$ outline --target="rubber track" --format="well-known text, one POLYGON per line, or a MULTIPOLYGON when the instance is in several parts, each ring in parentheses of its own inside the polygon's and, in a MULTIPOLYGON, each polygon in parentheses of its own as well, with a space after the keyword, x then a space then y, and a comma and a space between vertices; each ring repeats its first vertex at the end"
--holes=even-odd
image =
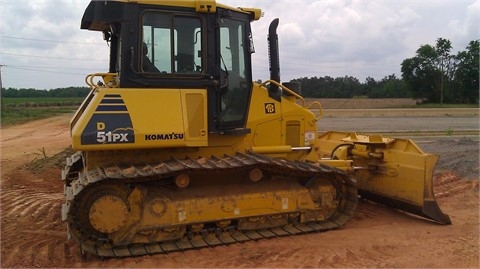
MULTIPOLYGON (((302 234, 333 229, 343 225, 354 213, 358 199, 355 181, 347 173, 342 170, 327 166, 299 161, 292 161, 284 159, 275 158, 253 153, 237 153, 237 155, 220 157, 213 156, 209 159, 201 158, 197 160, 187 158, 183 160, 173 159, 153 165, 134 166, 122 167, 116 166, 101 168, 94 171, 89 171, 90 175, 97 176, 96 181, 102 181, 108 179, 116 179, 126 183, 141 182, 162 178, 168 178, 182 173, 195 174, 211 173, 228 170, 228 172, 241 171, 257 167, 270 174, 292 177, 304 176, 315 177, 326 177, 336 182, 337 186, 346 185, 346 191, 340 193, 340 199, 345 201, 339 203, 340 206, 330 219, 322 221, 296 224, 290 224, 280 227, 251 231, 238 231, 235 227, 208 229, 203 230, 194 235, 188 233, 181 239, 171 242, 164 242, 144 244, 134 244, 127 246, 112 246, 101 239, 96 242, 91 239, 85 240, 78 238, 78 234, 85 234, 85 231, 81 231, 81 226, 75 223, 69 223, 69 229, 79 229, 70 233, 81 247, 82 251, 92 253, 100 257, 127 257, 187 250, 215 246, 282 236, 302 234)), ((75 198, 70 209, 75 210, 75 198)), ((76 178, 76 180, 88 181, 76 178)))

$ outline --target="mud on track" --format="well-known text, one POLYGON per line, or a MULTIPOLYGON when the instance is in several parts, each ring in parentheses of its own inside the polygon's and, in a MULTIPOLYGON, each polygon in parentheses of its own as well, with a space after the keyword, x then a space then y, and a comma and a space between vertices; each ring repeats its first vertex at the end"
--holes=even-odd
POLYGON ((35 158, 43 158, 38 149, 44 148, 49 157, 69 146, 68 127, 69 116, 62 116, 28 124, 2 129, 1 214, 1 267, 201 267, 399 267, 421 267, 425 268, 452 267, 479 267, 479 239, 478 142, 470 139, 444 139, 419 145, 427 151, 441 155, 435 176, 435 192, 441 208, 452 217, 453 226, 438 225, 377 204, 361 201, 354 216, 343 228, 323 233, 285 237, 233 245, 159 255, 132 258, 100 260, 90 255, 82 256, 76 243, 66 240, 66 227, 61 221, 60 210, 63 199, 63 189, 59 167, 64 156, 59 156, 43 162, 31 162, 35 158))

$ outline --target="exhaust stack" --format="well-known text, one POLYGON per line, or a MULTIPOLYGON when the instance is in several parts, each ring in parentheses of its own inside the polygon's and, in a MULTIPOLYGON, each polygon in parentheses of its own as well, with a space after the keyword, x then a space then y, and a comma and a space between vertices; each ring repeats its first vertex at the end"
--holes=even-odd
MULTIPOLYGON (((279 18, 275 18, 271 23, 269 27, 268 43, 269 49, 269 55, 270 75, 270 79, 280 83, 279 49, 278 40, 278 36, 276 31, 279 23, 279 18)), ((281 94, 277 85, 271 84, 269 86, 269 96, 277 100, 280 100, 281 94)))

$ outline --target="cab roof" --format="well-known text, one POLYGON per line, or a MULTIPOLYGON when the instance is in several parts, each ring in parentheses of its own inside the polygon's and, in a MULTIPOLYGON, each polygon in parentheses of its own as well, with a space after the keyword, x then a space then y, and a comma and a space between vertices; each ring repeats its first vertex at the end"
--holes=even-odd
POLYGON ((171 6, 180 7, 186 7, 195 8, 196 11, 200 13, 215 13, 217 7, 234 11, 239 12, 243 12, 252 15, 252 20, 259 20, 262 15, 261 9, 256 8, 234 7, 218 3, 214 0, 112 0, 115 1, 129 3, 133 3, 153 5, 171 6))
POLYGON ((198 13, 216 13, 218 8, 239 12, 250 15, 251 20, 259 20, 262 15, 261 9, 255 8, 237 8, 218 3, 214 0, 114 0, 104 1, 92 0, 86 9, 82 18, 81 29, 87 29, 97 31, 107 31, 110 27, 110 23, 115 22, 122 22, 127 20, 128 4, 150 5, 156 5, 166 7, 190 8, 194 9, 198 13))

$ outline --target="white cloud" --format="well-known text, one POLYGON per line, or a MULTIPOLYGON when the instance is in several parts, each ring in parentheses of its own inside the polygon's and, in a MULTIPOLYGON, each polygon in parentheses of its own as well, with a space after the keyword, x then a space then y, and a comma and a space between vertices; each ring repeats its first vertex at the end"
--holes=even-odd
MULTIPOLYGON (((477 5, 469 1, 313 1, 292 1, 301 8, 294 8, 286 4, 288 12, 284 11, 280 17, 280 23, 279 30, 280 34, 282 81, 305 76, 321 76, 325 75, 336 76, 352 75, 357 77, 361 80, 369 76, 379 79, 394 73, 400 77, 400 65, 403 60, 414 55, 419 46, 426 43, 433 44, 437 38, 443 37, 451 40, 453 44, 466 44, 471 40, 477 39, 478 33, 479 18, 477 5), (453 19, 457 19, 463 28, 467 29, 463 39, 446 30, 448 23, 453 19), (292 31, 291 22, 295 22, 294 38, 284 37, 292 31)), ((286 1, 278 1, 273 12, 282 13, 280 8, 286 1)), ((264 79, 269 76, 265 72, 259 71, 264 79)))
POLYGON ((476 1, 468 6, 466 16, 461 18, 455 18, 451 20, 447 27, 448 31, 452 33, 452 38, 459 40, 461 44, 452 44, 459 50, 464 50, 466 46, 470 41, 475 40, 480 38, 480 25, 479 21, 480 13, 480 1, 476 1))
POLYGON ((80 23, 83 12, 89 1, 62 0, 58 1, 26 1, 3 0, 0 9, 0 45, 2 49, 0 53, 0 64, 6 65, 2 70, 2 83, 3 87, 48 89, 60 87, 77 86, 84 86, 84 79, 87 73, 107 70, 108 49, 106 45, 98 45, 102 43, 101 34, 80 30, 80 23))

